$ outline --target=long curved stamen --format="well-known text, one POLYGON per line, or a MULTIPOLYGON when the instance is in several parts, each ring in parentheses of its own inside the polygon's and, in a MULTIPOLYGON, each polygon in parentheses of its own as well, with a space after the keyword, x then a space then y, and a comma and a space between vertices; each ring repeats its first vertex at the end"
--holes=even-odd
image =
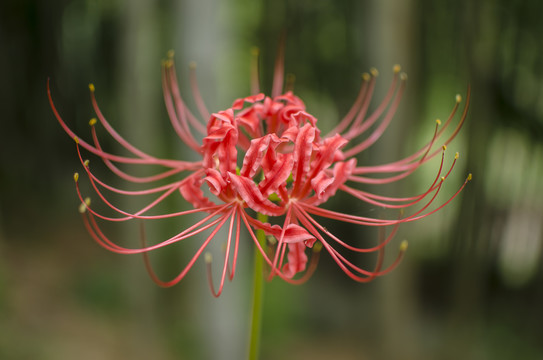
MULTIPOLYGON (((190 81, 194 99, 200 113, 202 119, 210 119, 210 113, 206 106, 199 89, 196 74, 196 63, 192 62, 189 67, 190 71, 190 81)), ((202 134, 206 134, 206 129, 204 125, 200 122, 193 122, 194 127, 202 134)))

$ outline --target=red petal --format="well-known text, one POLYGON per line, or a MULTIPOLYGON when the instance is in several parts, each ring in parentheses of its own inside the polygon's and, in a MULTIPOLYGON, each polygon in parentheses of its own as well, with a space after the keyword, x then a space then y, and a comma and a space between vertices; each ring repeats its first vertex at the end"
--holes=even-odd
POLYGON ((309 169, 312 151, 312 144, 315 137, 315 128, 309 124, 305 124, 299 131, 296 140, 294 151, 294 164, 293 168, 294 192, 307 177, 309 169))
POLYGON ((248 207, 257 212, 271 216, 278 216, 284 214, 284 208, 278 206, 266 198, 260 191, 257 186, 251 178, 236 175, 231 172, 228 172, 228 177, 231 181, 232 187, 243 200, 247 203, 248 207))
POLYGON ((190 176, 191 179, 185 182, 180 186, 179 190, 181 194, 184 199, 192 204, 194 208, 207 207, 217 205, 204 196, 203 192, 200 187, 203 181, 203 179, 194 176, 190 176))
POLYGON ((218 196, 225 188, 227 185, 226 181, 222 178, 221 174, 215 169, 210 168, 206 170, 206 175, 207 175, 204 179, 208 183, 210 190, 213 194, 218 196))
POLYGON ((263 93, 259 93, 261 94, 252 95, 244 98, 241 98, 237 99, 233 102, 232 109, 237 110, 238 110, 242 109, 245 102, 254 103, 254 102, 263 100, 265 96, 263 93))
POLYGON ((289 251, 287 256, 288 262, 283 267, 283 272, 286 277, 291 278, 297 273, 305 270, 308 261, 308 257, 305 253, 305 245, 302 243, 292 243, 288 245, 289 251))
POLYGON ((291 153, 285 154, 278 154, 278 158, 271 169, 265 169, 265 178, 259 184, 259 188, 264 196, 269 196, 271 193, 276 192, 280 185, 284 184, 290 175, 292 171, 293 163, 293 157, 291 153))

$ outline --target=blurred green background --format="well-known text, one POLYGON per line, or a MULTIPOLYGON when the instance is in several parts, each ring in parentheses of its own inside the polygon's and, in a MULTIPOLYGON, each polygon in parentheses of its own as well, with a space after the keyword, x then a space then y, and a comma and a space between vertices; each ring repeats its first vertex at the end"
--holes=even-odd
MULTIPOLYGON (((375 65, 380 71, 374 107, 392 79, 392 66, 398 62, 409 75, 407 91, 392 126, 377 146, 361 155, 358 163, 375 164, 396 160, 420 147, 432 132, 435 118, 446 119, 457 93, 464 95, 469 84, 472 90, 469 118, 460 136, 449 146, 448 161, 457 150, 461 157, 446 191, 454 192, 469 171, 475 176, 461 195, 444 210, 431 217, 402 227, 393 248, 404 238, 411 242, 405 259, 394 272, 367 285, 351 282, 325 254, 314 277, 302 287, 290 286, 276 280, 266 286, 262 359, 543 359, 543 245, 543 21, 543 3, 536 0, 404 0, 343 1, 323 0, 278 1, 54 0, 50 1, 6 0, 0 6, 0 359, 242 359, 246 353, 250 292, 251 244, 243 247, 237 276, 217 301, 208 292, 202 260, 182 283, 170 289, 157 288, 146 274, 140 257, 114 255, 97 246, 86 232, 79 215, 72 174, 81 171, 73 143, 59 127, 47 102, 46 81, 50 77, 54 100, 64 118, 77 133, 88 136, 88 119, 93 116, 87 85, 93 81, 102 111, 119 132, 139 147, 159 156, 189 159, 169 126, 161 95, 160 62, 169 49, 174 49, 182 90, 192 109, 187 66, 192 59, 198 63, 199 83, 208 107, 215 112, 249 93, 250 48, 260 47, 263 89, 270 89, 275 54, 281 32, 286 29, 286 72, 296 74, 295 90, 327 130, 349 110, 360 84, 360 74, 375 65)), ((153 259, 169 277, 183 265, 197 246, 197 238, 189 248, 166 250, 153 259)), ((437 165, 433 162, 387 192, 400 196, 415 193, 430 182, 437 165)), ((369 230, 338 230, 349 241, 378 236, 369 230)), ((380 209, 344 203, 360 215, 380 215, 380 209)), ((137 231, 110 229, 122 237, 137 237, 137 231)), ((186 226, 192 220, 184 219, 176 227, 186 226)), ((164 229, 150 229, 158 237, 164 229)))

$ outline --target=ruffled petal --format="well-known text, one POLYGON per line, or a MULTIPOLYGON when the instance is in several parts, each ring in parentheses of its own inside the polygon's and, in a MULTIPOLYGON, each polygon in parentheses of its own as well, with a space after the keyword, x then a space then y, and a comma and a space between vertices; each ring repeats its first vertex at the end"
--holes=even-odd
POLYGON ((206 197, 205 197, 201 187, 203 180, 202 178, 195 176, 190 176, 179 188, 180 193, 184 199, 192 204, 194 208, 208 207, 216 205, 206 197))
POLYGON ((284 208, 276 205, 261 193, 254 181, 250 178, 239 176, 231 172, 228 172, 228 178, 231 182, 232 188, 247 204, 252 210, 271 216, 278 216, 284 214, 284 208))
POLYGON ((288 250, 287 258, 288 262, 283 266, 283 272, 286 277, 291 278, 298 273, 304 271, 306 267, 308 261, 308 257, 305 253, 305 245, 302 243, 289 243, 288 246, 288 250))

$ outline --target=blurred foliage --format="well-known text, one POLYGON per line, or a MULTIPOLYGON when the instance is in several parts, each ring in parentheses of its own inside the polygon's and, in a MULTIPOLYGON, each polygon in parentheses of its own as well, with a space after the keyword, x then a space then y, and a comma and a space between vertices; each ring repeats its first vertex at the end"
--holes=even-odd
MULTIPOLYGON (((177 51, 179 68, 196 56, 212 111, 249 92, 249 53, 252 45, 261 48, 261 77, 264 90, 271 87, 273 64, 281 32, 286 30, 286 72, 296 74, 296 91, 327 129, 349 109, 360 84, 360 74, 375 65, 382 69, 378 87, 386 88, 391 64, 401 62, 410 76, 408 91, 392 142, 362 156, 361 161, 395 160, 426 141, 432 120, 447 117, 456 93, 464 94, 469 83, 472 91, 470 116, 462 134, 450 147, 461 152, 461 161, 449 186, 454 190, 468 171, 475 179, 447 209, 422 222, 405 226, 400 236, 409 238, 412 250, 397 271, 368 285, 358 285, 345 278, 330 259, 324 258, 313 280, 299 288, 275 281, 268 285, 262 358, 445 359, 534 359, 543 357, 540 335, 543 331, 543 224, 543 36, 543 3, 535 0, 443 0, 412 0, 401 3, 408 12, 402 13, 394 1, 317 0, 289 1, 202 1, 199 10, 189 1, 10 0, 0 3, 0 76, 1 80, 0 189, 0 359, 129 358, 205 358, 212 355, 210 342, 243 344, 247 339, 222 328, 243 328, 245 319, 216 318, 228 300, 201 300, 208 297, 202 272, 195 274, 173 289, 156 289, 145 276, 140 259, 129 260, 101 250, 89 239, 77 214, 72 175, 79 166, 72 143, 55 122, 46 98, 46 81, 50 79, 55 102, 76 132, 87 134, 91 110, 87 83, 98 83, 101 109, 135 140, 152 130, 156 140, 143 145, 160 153, 181 152, 169 130, 160 95, 160 60, 171 47, 177 51), (149 93, 149 112, 141 115, 139 96, 149 93), (195 10, 207 15, 194 18, 195 10), (399 51, 390 59, 390 48, 399 51), (211 337, 209 330, 221 325, 211 337)), ((436 170, 430 165, 394 191, 416 192, 436 170)), ((175 271, 177 258, 189 255, 172 252, 156 258, 165 271, 175 271)), ((377 237, 373 232, 355 233, 345 226, 344 236, 377 237)), ((238 307, 247 306, 249 294, 240 292, 238 307)), ((381 211, 362 207, 361 212, 381 211)))

